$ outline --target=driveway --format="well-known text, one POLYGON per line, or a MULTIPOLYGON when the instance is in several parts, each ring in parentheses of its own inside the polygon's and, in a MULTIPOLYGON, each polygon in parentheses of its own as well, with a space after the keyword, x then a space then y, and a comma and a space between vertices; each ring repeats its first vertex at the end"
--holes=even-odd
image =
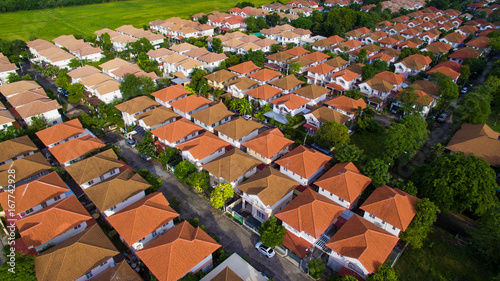
POLYGON ((248 258, 250 264, 268 277, 277 280, 309 280, 308 276, 285 258, 277 255, 271 259, 267 259, 254 248, 259 239, 257 235, 249 233, 236 223, 227 217, 220 211, 214 209, 208 201, 190 189, 171 174, 163 169, 160 164, 153 162, 148 162, 139 157, 137 151, 126 144, 123 138, 115 133, 108 133, 101 139, 106 143, 113 143, 119 146, 123 151, 121 155, 133 169, 137 170, 142 169, 147 169, 162 179, 163 184, 158 191, 162 192, 167 199, 174 196, 182 202, 182 208, 180 214, 181 218, 186 219, 199 218, 200 224, 206 225, 206 230, 210 235, 214 235, 220 237, 220 243, 228 253, 238 253, 240 256, 248 258))

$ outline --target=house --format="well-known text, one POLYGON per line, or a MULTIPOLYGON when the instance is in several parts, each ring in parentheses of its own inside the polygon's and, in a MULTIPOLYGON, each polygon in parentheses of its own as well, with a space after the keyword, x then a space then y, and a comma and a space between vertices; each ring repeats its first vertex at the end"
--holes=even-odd
POLYGON ((402 61, 395 64, 395 74, 401 74, 407 78, 409 76, 415 75, 419 72, 427 70, 432 61, 432 59, 426 56, 419 54, 415 54, 407 57, 402 60, 402 61))
POLYGON ((460 78, 461 73, 454 70, 448 67, 444 66, 440 66, 438 67, 436 66, 427 72, 428 74, 432 74, 437 72, 440 73, 441 73, 450 78, 453 82, 457 83, 459 76, 460 78))
POLYGON ((246 76, 257 71, 261 69, 261 68, 257 66, 251 61, 247 61, 228 68, 231 72, 237 74, 239 78, 240 77, 246 76))
POLYGON ((210 132, 204 132, 176 146, 181 152, 183 160, 187 160, 192 163, 199 167, 224 154, 229 144, 212 133, 210 132))
POLYGON ((131 63, 120 58, 115 58, 100 65, 98 65, 102 68, 102 72, 108 75, 111 75, 111 72, 122 67, 131 65, 131 63))
POLYGON ((330 121, 345 125, 349 121, 348 117, 330 108, 323 106, 321 106, 316 109, 304 115, 306 122, 303 126, 309 130, 313 135, 316 130, 320 128, 323 123, 327 121, 330 121))
POLYGON ((270 55, 266 57, 268 64, 272 64, 277 66, 278 69, 285 69, 287 62, 295 58, 295 56, 294 55, 283 52, 279 52, 270 55))
POLYGON ((132 251, 137 251, 142 249, 157 237, 162 235, 174 227, 174 219, 180 215, 169 206, 169 203, 163 194, 158 192, 154 192, 128 206, 107 219, 110 224, 120 235, 120 239, 130 247, 132 251))
POLYGON ((176 101, 170 103, 171 106, 174 112, 180 115, 188 120, 192 120, 191 114, 206 108, 213 102, 208 99, 200 96, 194 95, 190 95, 176 101))
POLYGON ((47 174, 48 174, 52 167, 47 161, 41 152, 36 152, 36 153, 17 159, 7 163, 0 166, 0 188, 3 188, 5 190, 13 188, 29 182, 47 174), (12 176, 8 176, 13 173, 8 171, 14 170, 15 170, 15 183, 12 183, 12 176))
POLYGON ((0 204, 6 212, 7 217, 19 219, 28 216, 41 210, 73 194, 68 187, 56 172, 52 172, 29 183, 18 186, 10 192, 4 192, 0 193, 0 204), (12 197, 15 197, 15 210, 8 206, 12 206, 12 197))
POLYGON ((0 166, 18 159, 34 154, 38 149, 36 145, 32 142, 28 135, 4 141, 0 143, 0 166))
POLYGON ((160 106, 150 110, 149 110, 141 114, 134 116, 137 121, 137 125, 141 127, 146 131, 154 130, 162 126, 173 122, 181 117, 170 109, 164 106, 160 106))
POLYGON ((178 84, 176 85, 170 86, 157 91, 151 94, 154 98, 155 96, 155 101, 168 108, 172 107, 171 106, 170 103, 176 101, 185 97, 190 93, 186 90, 182 84, 178 84))
MULTIPOLYGON (((430 95, 430 96, 437 97, 439 96, 439 90, 441 87, 435 83, 431 81, 425 80, 418 80, 411 84, 411 87, 413 87, 418 90, 421 90, 426 93, 430 95)), ((448 61, 443 64, 451 68, 453 64, 459 65, 457 63, 449 61, 448 61)), ((441 63, 437 65, 438 67, 441 63)))
POLYGON ((85 130, 79 120, 76 118, 71 120, 52 126, 40 131, 36 132, 37 137, 39 138, 46 147, 50 148, 68 141, 74 139, 82 137, 88 135, 92 135, 86 128, 85 130))
POLYGON ((278 79, 282 76, 282 74, 276 71, 265 68, 257 71, 253 73, 246 75, 246 77, 250 78, 260 83, 258 84, 260 85, 264 85, 269 83, 278 79))
POLYGON ((4 105, 2 104, 0 104, 0 132, 4 131, 9 127, 14 125, 16 121, 14 117, 10 111, 6 109, 4 105))
POLYGON ((199 281, 224 280, 242 280, 265 281, 269 279, 264 276, 241 257, 237 253, 233 253, 232 255, 211 271, 204 277, 199 281))
POLYGON ((122 112, 122 117, 126 126, 132 126, 137 125, 137 121, 136 116, 160 106, 160 104, 154 100, 146 96, 140 96, 116 105, 115 107, 122 112))
POLYGON ((72 140, 71 140, 50 148, 49 149, 50 152, 59 163, 63 167, 68 166, 84 158, 87 154, 92 152, 105 146, 105 145, 100 139, 89 134, 72 140))
POLYGON ((304 191, 287 205, 278 213, 275 216, 282 221, 282 225, 287 230, 282 245, 291 251, 302 259, 312 252, 313 248, 322 235, 335 223, 340 215, 344 212, 344 208, 336 204, 307 187, 304 191))
POLYGON ((212 267, 212 254, 221 246, 200 228, 195 228, 185 221, 179 224, 172 229, 149 244, 141 250, 136 252, 137 255, 159 281, 172 281, 180 279, 189 272, 195 273, 201 270, 207 273, 212 267), (159 263, 158 257, 170 257, 159 263))
POLYGON ((466 46, 471 47, 477 50, 484 51, 488 51, 492 48, 490 47, 491 39, 485 36, 480 36, 471 40, 465 44, 466 46))
POLYGON ((173 122, 153 130, 151 132, 160 142, 166 145, 171 147, 175 147, 179 144, 194 137, 198 135, 202 128, 187 120, 182 118, 173 122))
POLYGON ((88 227, 96 223, 75 196, 70 196, 37 212, 16 221, 16 226, 21 237, 28 249, 35 248, 37 253, 52 245, 56 245, 86 229, 88 227))
POLYGON ((239 117, 236 118, 216 127, 215 131, 218 133, 218 137, 228 142, 233 146, 237 148, 241 148, 241 144, 254 137, 257 136, 259 129, 262 128, 262 125, 250 119, 249 120, 239 117))
POLYGON ((334 72, 337 72, 348 67, 350 63, 339 56, 337 56, 333 58, 326 61, 325 64, 332 66, 334 68, 334 72))
POLYGON ((361 81, 362 77, 360 74, 354 72, 347 69, 343 69, 343 70, 338 71, 330 75, 329 75, 328 79, 332 82, 326 85, 326 87, 337 91, 342 92, 353 89, 355 86, 355 84, 361 81))
POLYGON ((86 230, 49 249, 35 258, 35 272, 37 280, 44 281, 59 281, 74 280, 81 281, 88 280, 93 277, 97 278, 106 273, 107 269, 115 265, 114 258, 119 252, 97 224, 96 224, 86 230))
POLYGON ((245 98, 246 96, 246 92, 259 86, 259 82, 256 81, 247 77, 241 77, 227 83, 227 89, 226 87, 227 92, 232 94, 232 96, 239 98, 245 98))
POLYGON ((334 270, 349 275, 355 276, 361 279, 365 279, 368 275, 377 271, 378 267, 384 263, 396 245, 399 239, 380 228, 354 214, 333 236, 326 244, 325 246, 332 250, 328 255, 328 266, 334 270))
POLYGON ((306 105, 314 106, 321 103, 328 98, 327 97, 327 96, 330 92, 330 90, 324 87, 319 86, 314 84, 312 85, 308 85, 300 88, 294 91, 295 94, 309 100, 308 104, 306 105))
POLYGON ((232 149, 227 151, 222 155, 211 161, 203 165, 203 169, 209 172, 211 186, 215 186, 219 183, 228 183, 238 191, 237 187, 244 179, 249 177, 257 172, 257 167, 261 162, 238 149, 232 149))
POLYGON ((1 53, 0 54, 0 82, 5 82, 8 77, 11 73, 14 74, 18 73, 16 72, 19 68, 13 63, 10 63, 9 59, 1 53))
POLYGON ((314 149, 303 147, 305 146, 300 145, 274 162, 280 166, 280 172, 286 175, 296 181, 305 186, 310 184, 319 177, 319 176, 325 169, 326 165, 332 158, 314 149))
POLYGON ((492 166, 500 166, 500 134, 494 131, 486 124, 462 124, 461 128, 457 131, 448 144, 446 148, 447 149, 454 152, 461 152, 467 155, 474 155, 482 158, 492 166))
POLYGON ((465 47, 460 49, 449 55, 450 61, 452 61, 456 62, 460 64, 463 64, 466 59, 469 58, 476 58, 482 55, 482 51, 474 49, 475 48, 469 47, 465 47))
POLYGON ((398 237, 401 231, 405 231, 411 222, 417 211, 415 207, 418 198, 396 188, 392 188, 384 185, 375 190, 360 207, 364 212, 363 218, 393 235, 398 237))
POLYGON ((205 79, 207 79, 209 85, 215 88, 224 89, 224 88, 228 82, 235 80, 238 76, 238 75, 224 69, 222 69, 204 76, 205 79))
POLYGON ((151 186, 151 185, 138 174, 136 174, 129 169, 127 169, 121 173, 92 186, 88 187, 84 191, 87 196, 101 213, 105 218, 111 216, 135 202, 139 200, 145 196, 145 190, 151 186))
POLYGON ((124 165, 118 158, 111 148, 73 164, 66 167, 66 170, 79 186, 83 189, 85 189, 93 185, 103 181, 120 172, 120 168, 124 165))
POLYGON ((299 184, 299 183, 291 179, 268 165, 267 167, 251 176, 244 182, 237 187, 242 193, 242 204, 244 210, 248 204, 251 210, 252 216, 259 221, 263 222, 278 212, 292 200, 293 191, 299 184))
POLYGON ((120 263, 115 263, 113 267, 109 267, 101 272, 94 278, 91 280, 96 281, 119 280, 135 281, 139 281, 143 280, 137 272, 125 261, 118 262, 120 263))
POLYGON ((438 41, 443 42, 449 45, 454 49, 457 49, 464 41, 467 37, 466 36, 462 34, 457 32, 453 32, 446 35, 438 41))
POLYGON ((294 142, 288 139, 283 135, 279 129, 275 128, 276 129, 271 129, 261 133, 255 137, 243 143, 242 145, 247 148, 247 153, 252 156, 266 164, 269 164, 275 160, 289 151, 289 148, 294 142))
POLYGON ((403 75, 388 71, 384 71, 375 75, 374 77, 385 81, 393 85, 394 87, 393 91, 394 90, 407 87, 407 84, 405 84, 405 78, 403 75))
POLYGON ((214 133, 214 128, 227 122, 231 120, 231 118, 234 114, 233 112, 229 111, 223 103, 219 101, 219 103, 194 113, 191 115, 195 124, 201 127, 210 132, 214 133))
POLYGON ((340 95, 342 96, 337 96, 326 102, 324 103, 330 108, 335 110, 340 113, 347 116, 351 119, 354 118, 355 115, 358 108, 365 109, 367 106, 366 102, 361 98, 360 98, 356 100, 352 98, 346 96, 340 95))
POLYGON ((435 54, 436 55, 444 55, 448 53, 451 49, 451 46, 443 42, 438 41, 430 44, 421 50, 424 51, 429 51, 435 54))
MULTIPOLYGON (((377 78, 372 78, 364 82, 359 84, 360 91, 364 94, 369 97, 375 97, 383 102, 386 100, 390 93, 394 88, 394 86, 388 82, 384 80, 377 78)), ((374 103, 368 100, 368 104, 375 106, 377 110, 381 107, 379 103, 374 103)))
POLYGON ((357 206, 358 201, 362 193, 372 181, 370 178, 360 173, 357 167, 351 162, 346 162, 342 163, 338 163, 329 170, 314 183, 319 187, 318 193, 322 195, 343 207, 348 209, 352 209, 357 206))
POLYGON ((322 63, 315 66, 310 67, 306 69, 307 73, 306 77, 309 84, 318 84, 322 85, 323 84, 327 81, 327 77, 335 71, 335 68, 325 63, 322 63))
POLYGON ((210 53, 208 53, 204 55, 197 58, 197 60, 198 60, 204 63, 204 67, 209 71, 213 71, 215 68, 219 67, 224 60, 228 57, 224 54, 210 53))
POLYGON ((299 114, 306 110, 306 106, 310 101, 307 99, 292 93, 290 93, 279 97, 271 101, 272 107, 272 111, 277 114, 285 117, 289 114, 292 116, 299 114))
POLYGON ((283 90, 277 88, 266 84, 250 90, 249 90, 245 93, 250 101, 255 100, 257 100, 260 104, 262 106, 266 104, 279 97, 283 92, 283 90))

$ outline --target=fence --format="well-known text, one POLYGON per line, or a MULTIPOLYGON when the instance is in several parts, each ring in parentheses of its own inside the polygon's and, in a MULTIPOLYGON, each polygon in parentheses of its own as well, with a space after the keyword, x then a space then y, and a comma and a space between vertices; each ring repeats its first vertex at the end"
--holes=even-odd
POLYGON ((248 223, 245 217, 244 217, 234 210, 237 205, 241 204, 242 199, 240 198, 235 201, 229 205, 225 207, 224 212, 231 215, 234 220, 238 222, 246 229, 258 235, 259 235, 258 229, 254 226, 248 223))

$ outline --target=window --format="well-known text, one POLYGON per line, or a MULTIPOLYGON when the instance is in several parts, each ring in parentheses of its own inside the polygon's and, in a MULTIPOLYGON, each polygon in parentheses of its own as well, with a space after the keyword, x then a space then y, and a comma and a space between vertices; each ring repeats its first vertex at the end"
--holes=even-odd
POLYGON ((156 231, 154 231, 151 233, 152 237, 156 237, 157 235, 156 231))
POLYGON ((391 228, 394 230, 398 229, 394 226, 391 228))
POLYGON ((58 200, 61 199, 61 196, 59 195, 53 198, 55 202, 56 201, 58 200))
POLYGON ((31 208, 25 211, 26 215, 33 212, 33 209, 31 208))
POLYGON ((101 267, 107 264, 107 261, 105 261, 99 266, 101 267))
POLYGON ((375 219, 375 216, 371 214, 369 214, 369 217, 375 219))
POLYGON ((343 199, 339 197, 339 201, 341 202, 345 202, 344 201, 343 199))
POLYGON ((109 172, 111 176, 112 175, 116 173, 116 172, 114 169, 109 172))
POLYGON ((74 227, 75 230, 81 227, 81 224, 78 225, 74 227))
POLYGON ((42 202, 44 203, 41 203, 42 208, 46 208, 47 207, 47 203, 46 202, 42 202))
POLYGON ((51 123, 53 124, 57 124, 57 120, 56 120, 51 123))
POLYGON ((110 208, 110 211, 114 210, 118 207, 114 206, 110 208))
POLYGON ((88 182, 88 185, 92 185, 94 182, 94 180, 92 180, 88 182))
POLYGON ((264 220, 266 219, 265 214, 261 212, 258 210, 256 210, 256 213, 257 217, 258 217, 264 220))
POLYGON ((382 224, 385 224, 387 222, 383 221, 382 220, 382 224))
POLYGON ((93 276, 92 272, 89 272, 85 274, 85 276, 88 280, 89 279, 92 277, 93 277, 93 276))

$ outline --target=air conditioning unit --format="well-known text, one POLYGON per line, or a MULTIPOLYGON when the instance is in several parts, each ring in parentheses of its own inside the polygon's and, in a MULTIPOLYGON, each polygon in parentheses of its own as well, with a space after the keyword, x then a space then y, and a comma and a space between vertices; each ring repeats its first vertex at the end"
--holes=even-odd
POLYGON ((140 250, 144 248, 144 245, 141 243, 142 244, 138 244, 135 248, 138 250, 140 250))

